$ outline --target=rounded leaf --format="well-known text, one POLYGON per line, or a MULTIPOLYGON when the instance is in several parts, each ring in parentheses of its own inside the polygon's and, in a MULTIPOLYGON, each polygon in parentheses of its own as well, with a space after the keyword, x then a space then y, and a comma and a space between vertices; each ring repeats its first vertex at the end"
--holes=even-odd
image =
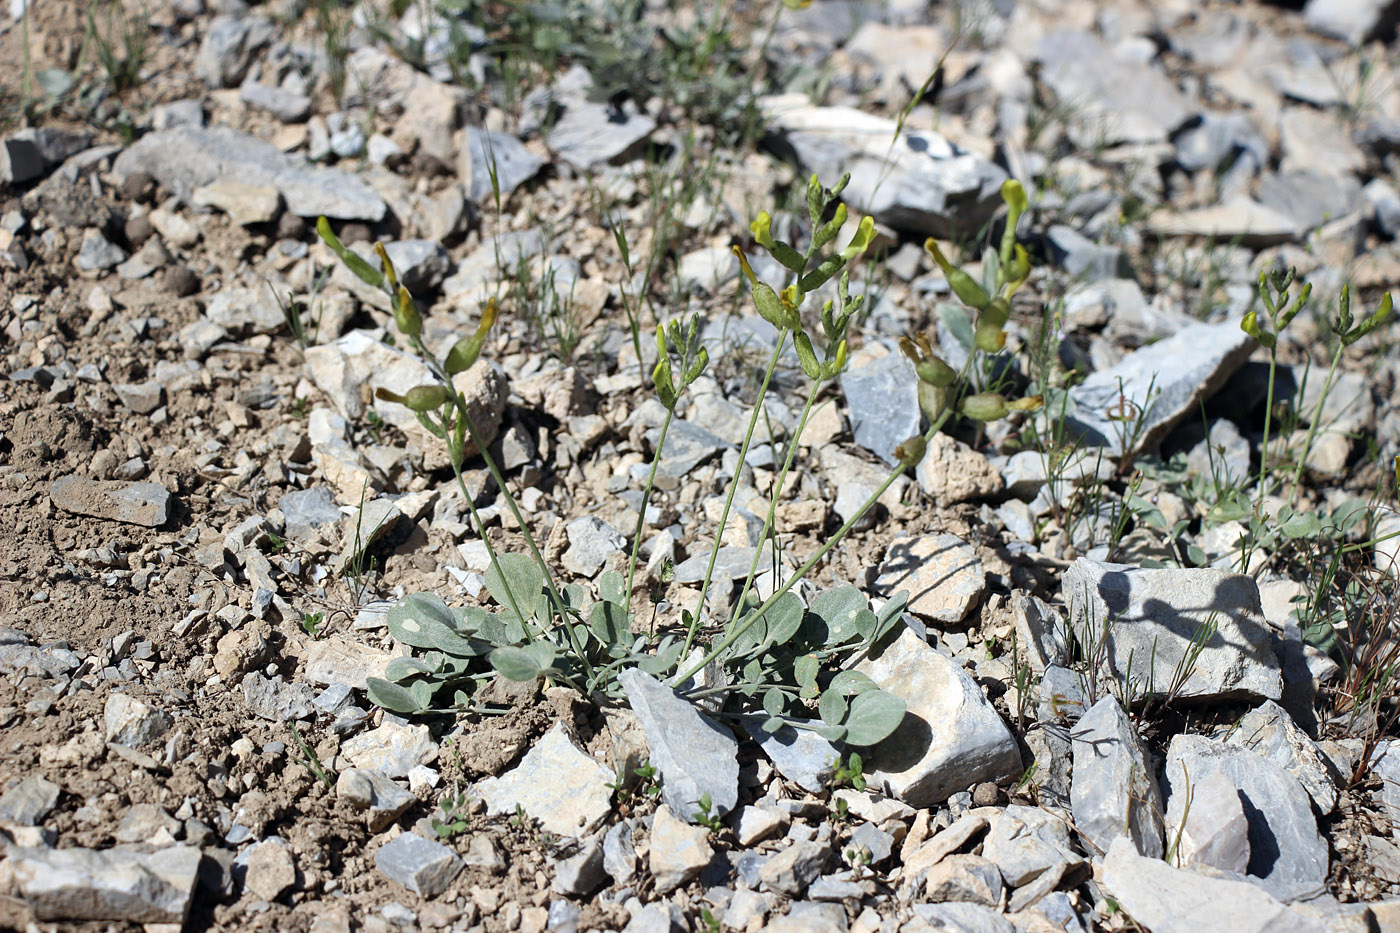
POLYGON ((849 712, 843 722, 847 730, 846 741, 850 745, 863 746, 875 745, 890 736, 901 724, 906 713, 906 705, 903 700, 883 690, 875 689, 860 693, 851 700, 849 712))

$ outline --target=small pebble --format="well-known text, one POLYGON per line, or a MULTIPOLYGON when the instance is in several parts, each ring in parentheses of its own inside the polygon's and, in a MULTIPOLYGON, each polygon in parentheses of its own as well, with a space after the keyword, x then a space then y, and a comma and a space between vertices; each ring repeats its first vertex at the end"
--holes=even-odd
POLYGON ((200 290, 200 282, 198 276, 184 264, 174 264, 166 270, 165 279, 167 290, 178 297, 186 297, 196 293, 200 290))

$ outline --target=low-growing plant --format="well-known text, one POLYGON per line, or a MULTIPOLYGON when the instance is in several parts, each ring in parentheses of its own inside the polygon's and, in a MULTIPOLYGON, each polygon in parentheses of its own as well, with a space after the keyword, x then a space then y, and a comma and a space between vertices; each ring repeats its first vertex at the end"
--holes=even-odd
POLYGON ((443 796, 439 804, 439 814, 430 819, 430 825, 439 838, 447 839, 466 831, 470 827, 469 810, 471 799, 470 791, 454 787, 453 791, 443 796))
POLYGON ((773 588, 765 599, 750 598, 766 547, 777 540, 776 513, 818 394, 845 368, 847 332, 864 301, 850 292, 848 265, 865 251, 874 236, 873 222, 865 217, 843 247, 836 243, 849 215, 840 197, 849 177, 826 189, 814 175, 807 186, 807 240, 801 249, 773 235, 773 220, 765 211, 751 225, 752 239, 786 271, 784 283, 760 281, 742 248, 734 247, 755 310, 778 331, 738 455, 746 460, 774 372, 790 346, 810 387, 773 479, 758 546, 734 599, 710 599, 717 555, 738 488, 739 470, 731 477, 695 607, 681 612, 679 630, 633 635, 636 572, 648 506, 678 404, 709 363, 698 316, 658 324, 650 381, 664 410, 624 572, 606 570, 588 587, 558 583, 467 405, 458 380, 479 358, 497 313, 494 300, 485 304, 479 326, 439 357, 424 343, 422 316, 381 245, 374 248, 379 267, 341 244, 324 218, 316 225, 323 240, 359 279, 388 292, 399 337, 433 377, 402 395, 379 388, 378 399, 405 406, 446 446, 452 471, 489 560, 484 586, 498 608, 450 607, 436 595, 419 593, 398 600, 386 614, 390 634, 416 652, 390 661, 383 678, 369 678, 369 698, 384 708, 408 715, 469 709, 482 682, 499 675, 519 682, 541 678, 571 687, 596 703, 615 703, 625 699, 617 675, 632 667, 655 676, 727 718, 763 711, 762 729, 772 732, 790 725, 854 747, 872 746, 887 737, 905 717, 905 703, 850 666, 896 630, 908 594, 898 593, 875 612, 859 588, 840 587, 815 594, 806 605, 793 590, 842 541, 892 484, 923 457, 928 441, 956 416, 985 422, 1040 406, 1039 397, 1009 399, 999 392, 969 391, 968 374, 982 355, 1004 351, 1011 296, 1030 274, 1029 257, 1014 232, 1027 200, 1018 182, 1002 188, 1009 215, 999 250, 989 250, 984 286, 947 260, 931 239, 927 247, 968 309, 974 343, 960 374, 938 357, 924 334, 900 341, 917 372, 919 401, 930 427, 897 447, 898 462, 880 486, 806 562, 784 579, 780 560, 772 564, 773 588), (524 553, 498 552, 463 478, 463 465, 469 456, 481 457, 523 539, 524 553), (825 287, 829 296, 811 315, 812 329, 804 313, 812 296, 825 287))
POLYGON ((866 789, 867 783, 863 770, 863 759, 857 752, 851 752, 844 761, 838 760, 828 780, 828 787, 833 790, 848 786, 857 791, 862 791, 866 789))

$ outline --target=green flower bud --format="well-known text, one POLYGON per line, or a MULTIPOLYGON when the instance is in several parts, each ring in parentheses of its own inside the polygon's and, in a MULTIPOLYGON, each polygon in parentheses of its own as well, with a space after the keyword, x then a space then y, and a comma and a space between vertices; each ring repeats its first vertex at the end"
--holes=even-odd
POLYGON ((962 402, 961 411, 964 416, 973 420, 986 422, 996 420, 1006 416, 1010 410, 1006 400, 1000 393, 979 393, 965 398, 962 402))
POLYGON ((925 248, 942 270, 952 290, 963 303, 980 311, 990 302, 990 295, 965 271, 951 263, 942 252, 933 238, 928 238, 925 243, 925 248))
POLYGON ((388 281, 391 290, 395 290, 399 288, 399 282, 395 268, 382 242, 376 242, 374 249, 381 262, 384 274, 388 281))
POLYGON ((918 361, 914 366, 921 382, 934 386, 945 388, 952 385, 956 380, 957 374, 955 370, 939 357, 934 356, 918 361))
POLYGON ((865 216, 860 221, 850 243, 840 253, 841 258, 848 262, 865 252, 873 241, 875 234, 873 217, 865 216))
POLYGON ((406 288, 399 286, 393 310, 393 314, 396 325, 400 332, 412 338, 420 336, 422 329, 422 319, 414 301, 406 288))
POLYGON ((462 338, 452 347, 444 361, 443 368, 451 376, 470 368, 478 360, 486 336, 497 318, 498 310, 495 299, 490 298, 483 309, 482 316, 475 334, 462 338))
POLYGON ((974 342, 977 348, 990 353, 998 352, 1005 347, 1006 339, 1006 334, 1001 326, 989 321, 979 321, 974 333, 974 342))
POLYGON ((446 386, 435 384, 427 384, 415 387, 402 395, 383 388, 376 389, 376 398, 402 405, 413 411, 421 413, 439 408, 448 401, 451 396, 446 386))
POLYGON ((1249 311, 1244 316, 1240 324, 1242 331, 1246 333, 1268 349, 1273 349, 1276 344, 1275 336, 1261 327, 1258 321, 1257 311, 1249 311))
POLYGON ((916 466, 925 456, 927 445, 923 437, 917 435, 908 439, 896 447, 894 452, 902 467, 907 468, 916 466))
POLYGON ((918 400, 920 408, 925 416, 932 422, 938 418, 947 406, 949 393, 948 388, 921 381, 918 384, 918 400))

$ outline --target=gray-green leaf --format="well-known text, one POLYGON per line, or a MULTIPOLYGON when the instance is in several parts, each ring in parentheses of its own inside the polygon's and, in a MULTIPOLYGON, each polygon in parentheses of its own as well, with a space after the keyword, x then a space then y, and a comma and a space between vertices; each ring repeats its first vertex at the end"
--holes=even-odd
POLYGON ((496 566, 488 568, 485 578, 485 585, 496 602, 503 607, 510 608, 512 595, 522 615, 527 619, 535 616, 543 593, 544 577, 539 567, 531 558, 521 554, 507 553, 498 555, 499 575, 496 566))
POLYGON ((877 744, 893 733, 903 720, 906 712, 906 706, 903 700, 885 691, 876 689, 860 693, 852 699, 849 711, 843 723, 847 730, 846 742, 852 745, 868 746, 877 744))
POLYGON ((367 681, 367 693, 371 702, 393 712, 410 714, 419 712, 423 708, 416 697, 406 688, 379 678, 369 677, 367 681))

